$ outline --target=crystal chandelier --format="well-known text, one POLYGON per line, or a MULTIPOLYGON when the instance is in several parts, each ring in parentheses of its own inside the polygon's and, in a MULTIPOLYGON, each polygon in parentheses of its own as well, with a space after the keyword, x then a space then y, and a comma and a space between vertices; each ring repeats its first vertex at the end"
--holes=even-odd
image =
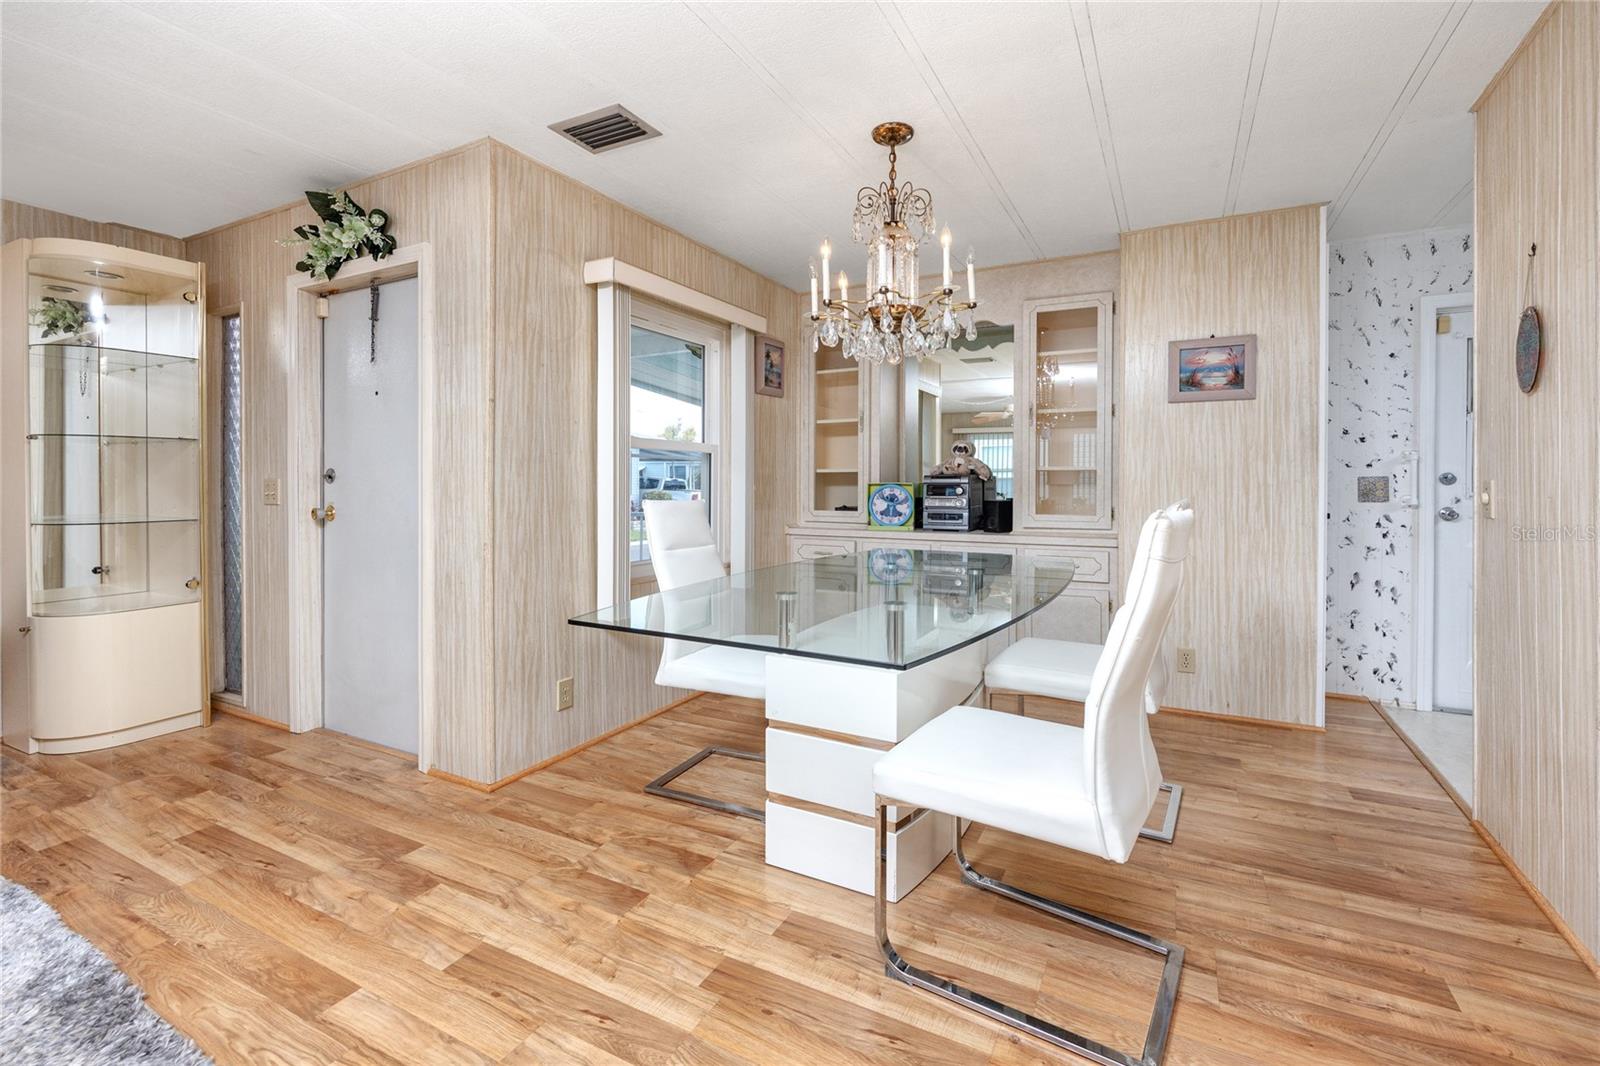
POLYGON ((947 226, 940 235, 943 257, 942 286, 925 295, 919 295, 918 249, 935 231, 931 194, 909 183, 897 185, 896 148, 912 140, 913 127, 903 122, 885 122, 872 130, 873 141, 889 148, 888 181, 859 189, 853 215, 852 238, 867 248, 867 279, 861 299, 851 300, 846 272, 840 270, 836 294, 831 286, 831 244, 825 240, 821 247, 820 298, 818 264, 811 262, 811 352, 822 346, 839 346, 845 358, 876 364, 898 364, 910 356, 919 360, 946 347, 964 333, 968 341, 975 339, 975 265, 971 251, 966 258, 966 301, 956 302, 951 273, 951 234, 947 226))

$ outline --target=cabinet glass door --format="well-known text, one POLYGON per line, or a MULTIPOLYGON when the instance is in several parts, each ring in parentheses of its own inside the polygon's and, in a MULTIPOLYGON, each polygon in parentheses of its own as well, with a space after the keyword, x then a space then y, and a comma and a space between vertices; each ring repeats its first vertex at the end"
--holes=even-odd
POLYGON ((29 506, 32 614, 42 617, 106 613, 196 601, 199 597, 200 448, 198 318, 194 280, 153 275, 128 279, 85 261, 42 259, 29 263, 29 506))
POLYGON ((1110 526, 1110 467, 1109 298, 1087 298, 1082 300, 1041 302, 1030 309, 1031 360, 1026 370, 1031 374, 1032 420, 1029 456, 1032 519, 1041 524, 1106 528, 1110 526))

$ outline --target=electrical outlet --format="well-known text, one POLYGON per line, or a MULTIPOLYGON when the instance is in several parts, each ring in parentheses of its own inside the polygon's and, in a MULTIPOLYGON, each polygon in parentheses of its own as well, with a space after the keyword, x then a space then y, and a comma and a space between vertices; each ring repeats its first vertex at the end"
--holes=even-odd
POLYGON ((1192 648, 1185 648, 1179 647, 1177 651, 1176 671, 1180 673, 1192 674, 1196 672, 1196 651, 1192 648))
POLYGON ((573 678, 567 677, 559 680, 557 689, 558 711, 570 709, 572 707, 574 698, 573 694, 574 684, 573 678))
POLYGON ((280 478, 266 478, 263 483, 263 505, 268 506, 280 506, 280 478))

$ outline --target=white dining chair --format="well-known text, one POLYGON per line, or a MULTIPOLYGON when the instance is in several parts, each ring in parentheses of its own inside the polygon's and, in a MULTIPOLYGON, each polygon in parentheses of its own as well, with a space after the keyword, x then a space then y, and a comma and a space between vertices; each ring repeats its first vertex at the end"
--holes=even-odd
MULTIPOLYGON (((1031 695, 1079 703, 1086 702, 1093 675, 1106 646, 1100 644, 1039 638, 1024 638, 1013 643, 988 663, 985 669, 985 688, 991 700, 998 695, 1017 697, 1019 712, 1025 713, 1025 698, 1031 695)), ((1146 714, 1158 713, 1173 669, 1174 653, 1171 628, 1164 632, 1145 693, 1146 714)), ((1183 785, 1164 781, 1159 788, 1170 795, 1161 827, 1141 829, 1141 837, 1170 845, 1174 841, 1183 795, 1183 785)), ((1144 573, 1136 555, 1145 548, 1142 528, 1141 541, 1136 550, 1134 574, 1144 573)), ((1187 499, 1168 508, 1190 509, 1187 499)), ((1135 594, 1130 575, 1129 599, 1135 594)))
MULTIPOLYGON (((726 577, 703 501, 647 500, 643 502, 646 538, 658 588, 662 593, 676 592, 704 582, 718 581, 726 577)), ((765 654, 743 648, 700 644, 666 639, 655 682, 660 686, 764 700, 766 688, 765 654)), ((671 781, 714 755, 764 763, 764 755, 715 744, 705 748, 644 786, 647 793, 764 821, 764 813, 756 808, 671 787, 671 781)), ((668 613, 689 609, 689 604, 667 596, 664 608, 668 613)), ((776 647, 776 636, 769 640, 776 647)))
POLYGON ((1083 727, 959 705, 923 726, 875 763, 876 822, 875 931, 889 975, 1108 1066, 1155 1066, 1164 1054, 1183 962, 1183 947, 1011 885, 977 871, 962 851, 961 822, 965 819, 1121 863, 1129 857, 1158 794, 1162 774, 1145 723, 1146 686, 1181 584, 1193 513, 1187 508, 1166 509, 1153 514, 1142 532, 1132 596, 1117 610, 1087 694, 1083 727), (955 857, 964 882, 1157 954, 1165 960, 1142 1052, 1121 1052, 908 963, 894 948, 887 930, 886 865, 887 811, 890 804, 903 809, 926 808, 953 816, 955 857))

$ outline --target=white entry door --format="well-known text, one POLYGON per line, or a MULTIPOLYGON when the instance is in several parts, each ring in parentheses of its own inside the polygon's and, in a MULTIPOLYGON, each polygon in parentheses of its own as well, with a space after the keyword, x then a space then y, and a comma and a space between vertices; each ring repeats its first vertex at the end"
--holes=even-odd
POLYGON ((324 724, 327 728, 415 754, 419 747, 419 581, 418 284, 415 278, 379 285, 375 303, 372 290, 364 289, 333 295, 323 327, 323 505, 335 514, 323 527, 323 615, 324 724))
POLYGON ((1433 484, 1424 487, 1423 501, 1431 500, 1433 551, 1433 706, 1442 710, 1470 711, 1472 704, 1473 608, 1473 524, 1474 520, 1472 376, 1473 316, 1470 309, 1449 312, 1447 331, 1437 335, 1432 409, 1433 423, 1427 444, 1433 449, 1433 484))

